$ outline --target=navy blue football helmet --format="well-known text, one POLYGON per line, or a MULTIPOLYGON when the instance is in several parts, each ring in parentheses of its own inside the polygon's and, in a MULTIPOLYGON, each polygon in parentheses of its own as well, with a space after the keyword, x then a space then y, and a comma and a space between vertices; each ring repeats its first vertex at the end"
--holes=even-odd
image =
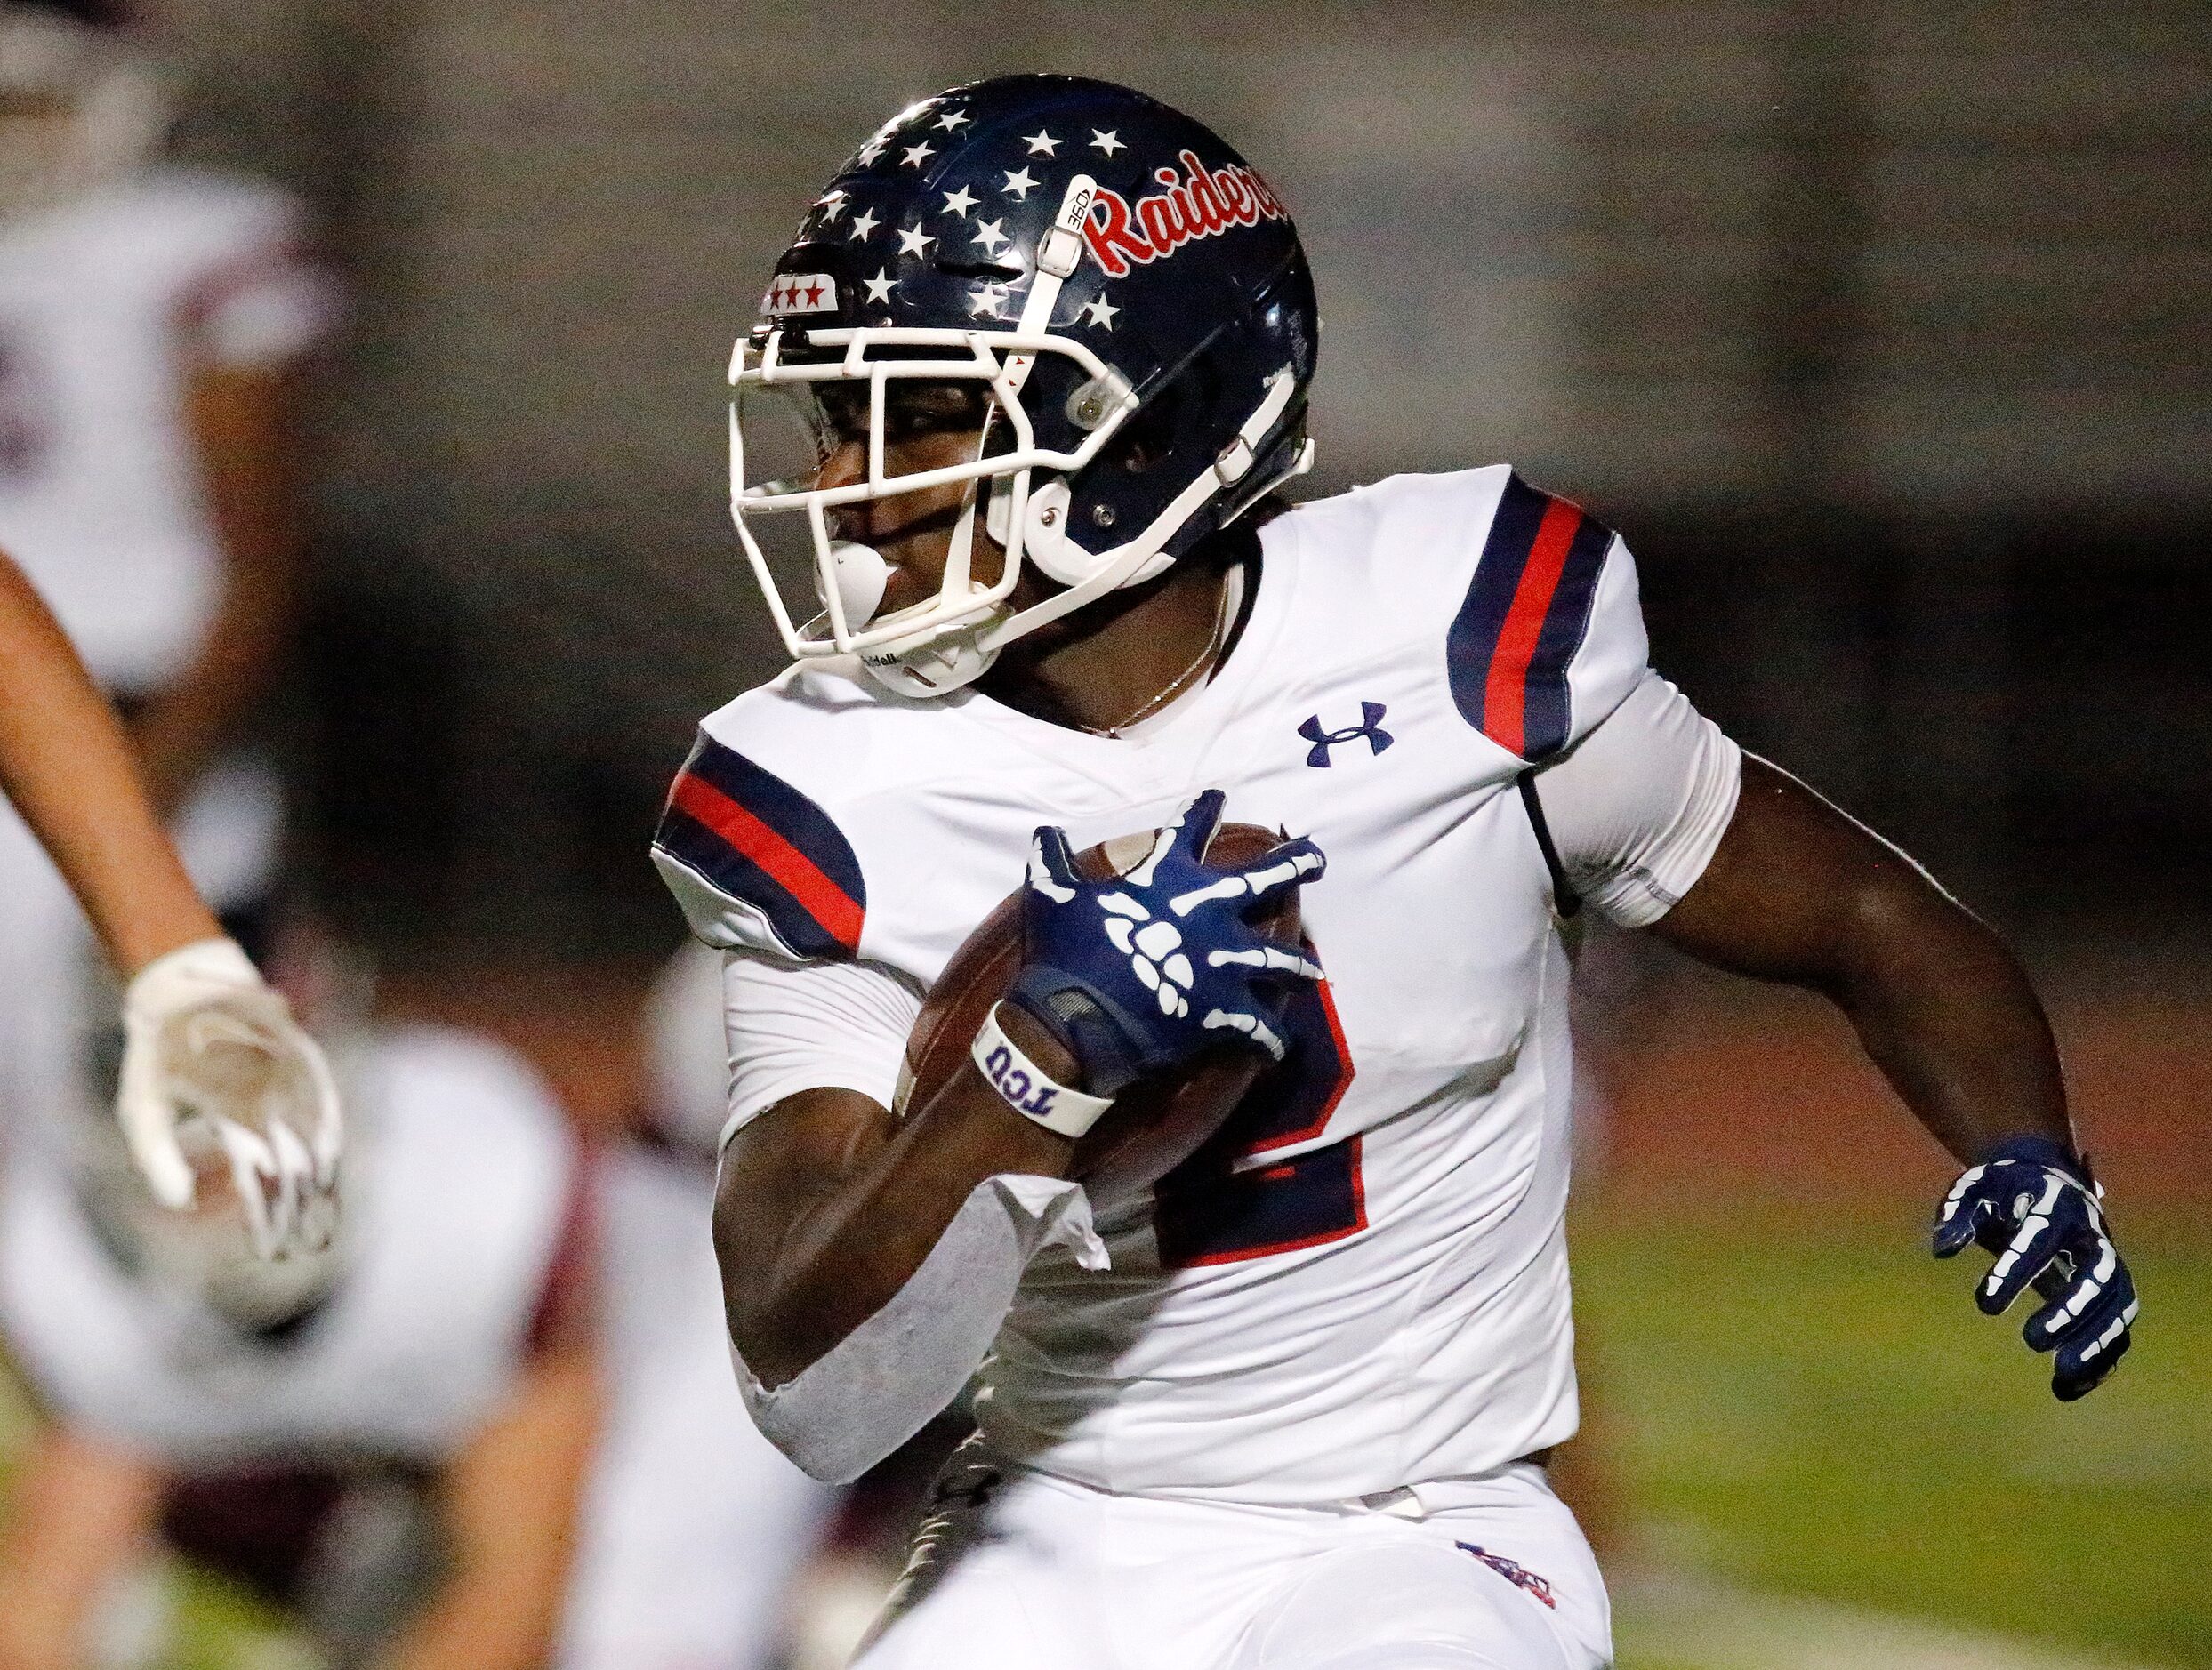
POLYGON ((755 325, 732 356, 732 510, 738 531, 789 649, 800 659, 856 653, 884 683, 912 694, 940 694, 980 676, 1004 644, 1114 589, 1148 580, 1311 462, 1304 420, 1319 330, 1310 273, 1287 210, 1251 167, 1208 128, 1148 97, 1102 81, 1024 75, 958 87, 911 106, 872 135, 818 197, 776 269, 755 325), (938 595, 877 620, 887 570, 875 552, 834 540, 826 513, 838 505, 972 481, 938 595), (820 490, 803 465, 784 480, 749 480, 744 397, 773 390, 846 404, 853 434, 866 412, 867 479, 820 490), (905 380, 972 389, 983 427, 975 458, 954 467, 885 475, 887 390, 905 380), (802 623, 784 604, 760 536, 766 518, 804 518, 823 614, 802 623), (970 577, 971 532, 977 514, 1008 559, 989 584, 970 577), (1066 589, 1018 612, 1009 600, 1026 562, 1066 589))

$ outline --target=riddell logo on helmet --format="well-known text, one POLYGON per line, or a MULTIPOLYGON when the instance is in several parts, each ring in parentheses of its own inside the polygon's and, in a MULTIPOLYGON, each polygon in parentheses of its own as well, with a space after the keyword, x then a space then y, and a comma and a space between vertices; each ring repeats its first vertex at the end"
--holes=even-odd
POLYGON ((1154 178, 1166 189, 1140 198, 1133 206, 1116 191, 1100 187, 1083 224, 1088 248, 1109 277, 1125 277, 1134 264, 1146 264, 1168 256, 1186 243, 1267 220, 1288 221, 1286 208, 1252 169, 1239 164, 1210 170, 1194 153, 1186 149, 1178 156, 1184 173, 1166 166, 1155 170, 1154 178))

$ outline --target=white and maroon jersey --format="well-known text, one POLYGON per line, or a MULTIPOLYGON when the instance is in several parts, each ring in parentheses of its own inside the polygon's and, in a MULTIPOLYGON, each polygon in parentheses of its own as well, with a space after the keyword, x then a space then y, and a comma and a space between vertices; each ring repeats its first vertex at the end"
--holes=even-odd
POLYGON ((597 1170, 605 1406, 580 1523, 559 1663, 563 1670, 758 1670, 779 1658, 790 1581, 813 1554, 838 1494, 806 1476, 755 1430, 744 1410, 724 1337, 722 1291, 710 1232, 714 1185, 711 1163, 694 1154, 657 1153, 631 1144, 608 1152, 597 1170))
MULTIPOLYGON (((1327 874, 1301 891, 1302 922, 1329 979, 1291 1002, 1291 1059, 1263 1077, 1212 1145, 1160 1181, 1152 1199, 1099 1221, 1112 1268, 1092 1273, 1057 1249, 1032 1264, 981 1378, 977 1410, 987 1440, 1012 1460, 1110 1490, 1284 1504, 1331 1500, 1486 1471, 1569 1437, 1576 1419, 1564 1216, 1570 1156, 1567 961, 1546 859, 1515 780, 1533 765, 1569 757, 1631 698, 1701 735, 1712 729, 1649 670, 1634 566, 1622 542, 1594 519, 1500 468, 1392 480, 1299 508, 1266 525, 1246 623, 1215 678, 1138 737, 1108 738, 1047 725, 970 689, 929 703, 889 696, 833 665, 795 668, 712 716, 672 793, 656 856, 700 936, 728 951, 734 1126, 808 1083, 843 1084, 888 1100, 905 1024, 962 939, 1021 881, 1033 829, 1063 824, 1077 847, 1164 823, 1199 790, 1224 788, 1227 818, 1313 838, 1328 856, 1327 874), (813 1011, 830 1024, 762 1024, 759 1016, 813 1011)), ((1716 732, 1671 784, 1668 843, 1624 841, 1625 863, 1583 877, 1593 900, 1628 920, 1654 920, 1700 873, 1733 805, 1733 751, 1716 732)))
POLYGON ((302 216, 294 199, 273 187, 235 178, 159 167, 133 174, 61 205, 0 221, 0 541, 44 596, 97 678, 113 690, 150 691, 178 674, 196 650, 219 599, 222 561, 202 497, 199 467, 181 410, 188 364, 244 366, 279 363, 302 352, 326 330, 332 305, 325 283, 302 258, 302 216))
POLYGON ((339 1464, 436 1466, 468 1439, 512 1388, 534 1333, 565 1305, 587 1261, 583 1168, 557 1106, 532 1072, 503 1047, 465 1032, 420 1027, 383 1035, 343 1066, 356 1136, 347 1152, 347 1267, 318 1310, 276 1339, 245 1337, 205 1309, 133 1280, 101 1243, 60 1166, 40 1156, 9 1167, 0 1198, 0 1329, 12 1359, 55 1418, 200 1479, 278 1463, 297 1469, 339 1464))

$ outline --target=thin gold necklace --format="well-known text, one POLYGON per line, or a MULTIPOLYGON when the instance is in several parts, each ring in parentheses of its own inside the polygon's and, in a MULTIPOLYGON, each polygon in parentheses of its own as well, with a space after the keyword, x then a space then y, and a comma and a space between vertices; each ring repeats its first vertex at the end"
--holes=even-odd
POLYGON ((1216 620, 1210 636, 1196 659, 1159 692, 1126 717, 1107 727, 1085 727, 1109 738, 1119 738, 1128 728, 1141 722, 1187 690, 1214 661, 1226 638, 1231 590, 1226 571, 1219 580, 1216 620))

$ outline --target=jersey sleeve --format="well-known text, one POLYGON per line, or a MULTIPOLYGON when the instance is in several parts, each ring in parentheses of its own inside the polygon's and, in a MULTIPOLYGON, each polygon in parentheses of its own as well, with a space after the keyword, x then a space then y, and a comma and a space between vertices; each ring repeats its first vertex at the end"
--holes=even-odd
POLYGON ((652 845, 652 858, 698 938, 719 950, 751 952, 787 962, 850 959, 857 955, 866 911, 867 892, 855 849, 828 812, 799 788, 704 730, 674 781, 652 845))
POLYGON ((1701 876, 1734 814, 1740 790, 1741 749, 1669 682, 1647 670, 1607 718, 1534 780, 1544 818, 1570 883, 1605 918, 1625 927, 1645 927, 1661 919, 1701 876))
POLYGON ((730 1071, 729 1115, 721 1133, 721 1144, 770 1106, 805 1089, 841 1087, 867 1096, 886 1108, 894 1106, 906 1040, 922 1006, 918 988, 879 964, 854 962, 791 964, 741 951, 725 957, 723 995, 730 1071))
POLYGON ((1531 486, 1516 473, 1508 472, 1462 599, 1447 631, 1446 664, 1452 700, 1467 722, 1509 753, 1539 764, 1570 749, 1617 707, 1648 670, 1648 646, 1633 560, 1620 537, 1578 506, 1531 486))

